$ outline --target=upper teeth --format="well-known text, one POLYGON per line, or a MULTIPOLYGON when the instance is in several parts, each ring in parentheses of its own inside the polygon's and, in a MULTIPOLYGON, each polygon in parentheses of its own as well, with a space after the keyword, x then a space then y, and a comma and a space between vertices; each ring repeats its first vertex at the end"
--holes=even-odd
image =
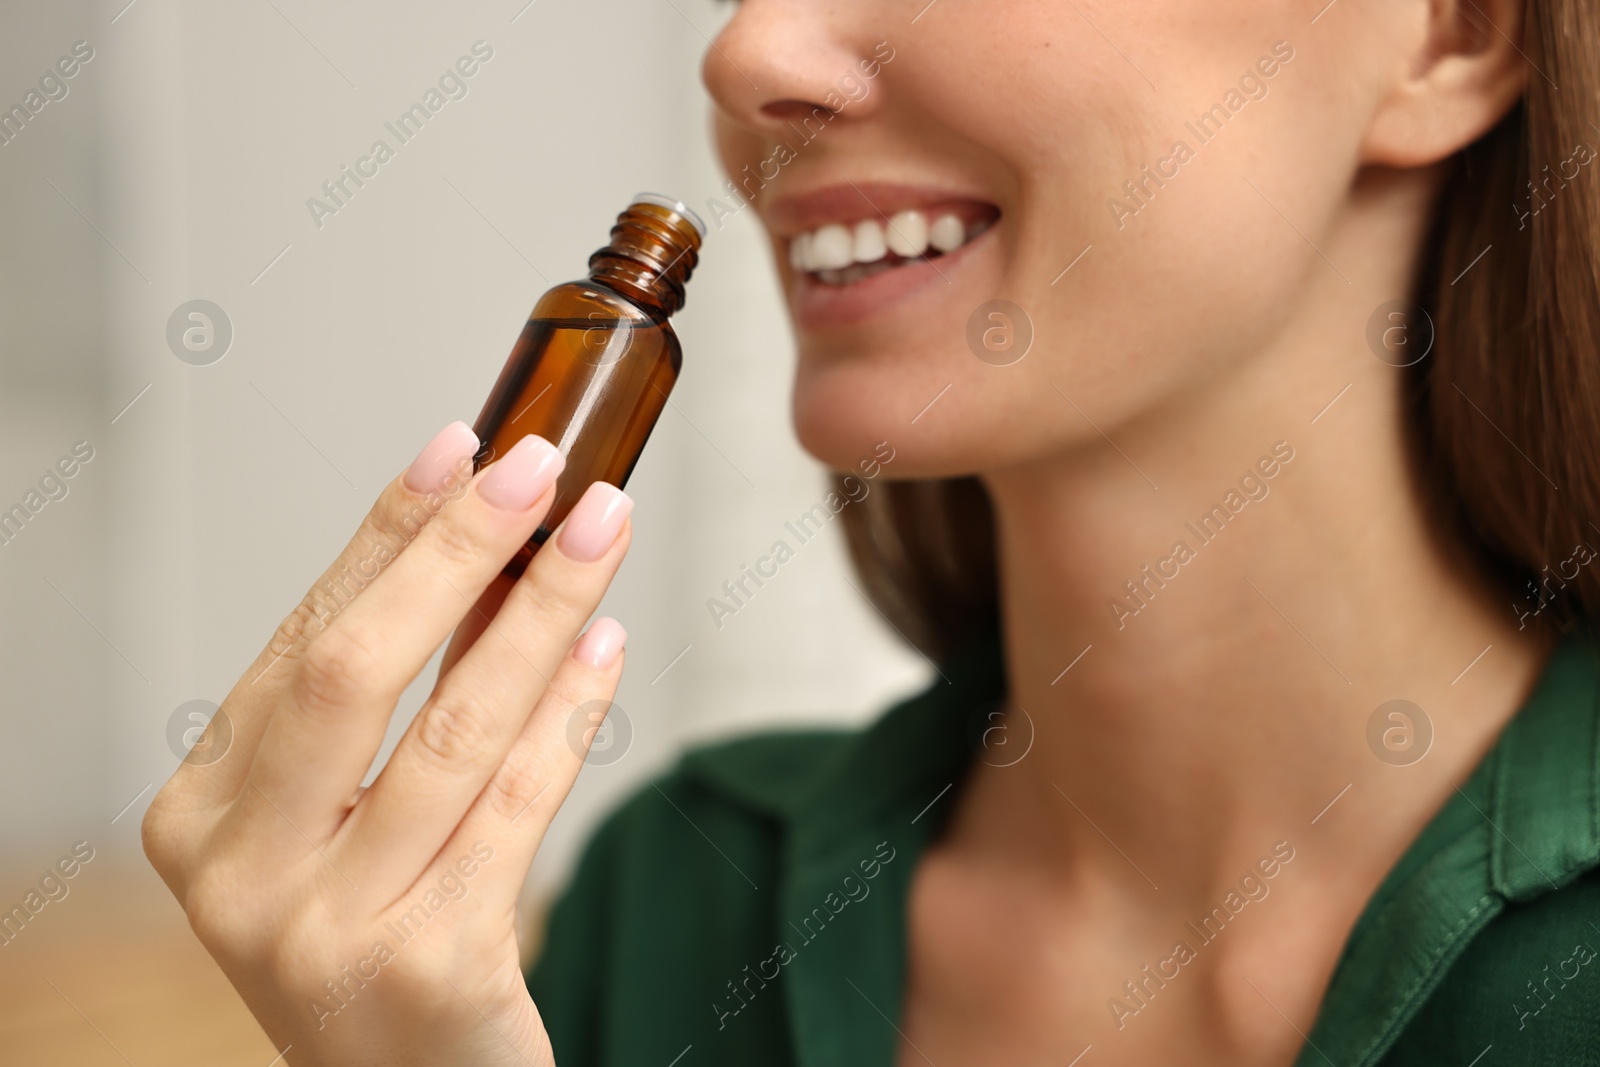
POLYGON ((864 219, 849 227, 835 222, 792 238, 790 245, 790 262, 793 269, 805 271, 837 270, 855 263, 874 263, 890 252, 905 258, 921 256, 930 246, 942 254, 961 248, 968 238, 965 224, 955 214, 941 214, 930 225, 926 214, 909 209, 892 216, 886 226, 875 219, 864 219))

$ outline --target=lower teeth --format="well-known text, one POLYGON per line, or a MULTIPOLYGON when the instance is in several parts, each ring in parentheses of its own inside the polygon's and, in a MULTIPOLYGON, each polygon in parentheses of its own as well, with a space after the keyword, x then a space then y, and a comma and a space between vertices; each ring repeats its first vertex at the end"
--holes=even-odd
POLYGON ((931 249, 928 253, 921 256, 908 258, 891 255, 871 263, 855 263, 843 268, 829 269, 811 272, 813 276, 824 284, 835 286, 845 286, 905 264, 935 258, 940 254, 931 249))

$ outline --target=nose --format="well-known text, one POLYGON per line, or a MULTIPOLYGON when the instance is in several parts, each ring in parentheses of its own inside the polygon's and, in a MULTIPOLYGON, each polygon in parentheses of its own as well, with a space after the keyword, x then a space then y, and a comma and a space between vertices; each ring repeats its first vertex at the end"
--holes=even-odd
POLYGON ((710 45, 701 64, 702 81, 719 109, 740 126, 769 135, 779 135, 820 108, 837 113, 847 99, 857 122, 878 108, 877 92, 857 101, 851 96, 862 80, 863 63, 871 63, 878 38, 870 33, 870 21, 851 11, 874 8, 872 3, 837 3, 814 0, 742 0, 734 15, 710 45))

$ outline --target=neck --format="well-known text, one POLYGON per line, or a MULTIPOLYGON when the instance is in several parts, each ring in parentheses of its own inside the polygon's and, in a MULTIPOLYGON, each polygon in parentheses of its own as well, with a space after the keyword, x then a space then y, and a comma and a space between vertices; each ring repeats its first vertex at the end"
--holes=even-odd
MULTIPOLYGON (((1029 811, 1010 840, 1029 860, 1103 872, 1113 884, 1161 886, 1164 901, 1203 902, 1278 841, 1287 840, 1336 882, 1374 883, 1482 757, 1530 691, 1550 645, 1433 532, 1405 458, 1400 374, 1367 351, 1361 325, 1384 297, 1332 277, 1294 315, 1281 340, 1228 379, 1185 394, 1182 407, 1121 421, 1071 407, 1072 383, 1058 378, 1064 418, 1084 423, 1084 444, 1035 463, 985 475, 996 515, 1002 611, 1014 730, 1034 731, 1030 753, 1009 768, 981 767, 974 795, 1003 801, 988 810, 1029 811), (1434 733, 1425 756, 1407 764, 1405 719, 1368 730, 1377 708, 1397 698, 1419 705, 1434 733)), ((1361 260, 1362 243, 1351 238, 1337 247, 1347 263, 1361 260)), ((1374 270, 1381 291, 1404 292, 1404 286, 1374 270)))

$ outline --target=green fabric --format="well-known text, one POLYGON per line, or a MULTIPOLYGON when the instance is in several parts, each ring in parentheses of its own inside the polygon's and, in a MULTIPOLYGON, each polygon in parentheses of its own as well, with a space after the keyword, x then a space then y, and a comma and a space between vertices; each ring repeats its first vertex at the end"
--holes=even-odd
MULTIPOLYGON (((824 1067, 894 1063, 904 970, 906 893, 917 856, 940 827, 1004 688, 998 635, 991 634, 951 663, 925 692, 895 706, 866 730, 769 733, 693 751, 609 817, 586 848, 571 884, 552 911, 545 949, 527 979, 562 1067, 692 1067, 696 1064, 824 1067)), ((1600 656, 1592 634, 1567 637, 1550 659, 1535 691, 1475 772, 1446 803, 1374 893, 1350 936, 1296 1067, 1600 1065, 1600 656)))

